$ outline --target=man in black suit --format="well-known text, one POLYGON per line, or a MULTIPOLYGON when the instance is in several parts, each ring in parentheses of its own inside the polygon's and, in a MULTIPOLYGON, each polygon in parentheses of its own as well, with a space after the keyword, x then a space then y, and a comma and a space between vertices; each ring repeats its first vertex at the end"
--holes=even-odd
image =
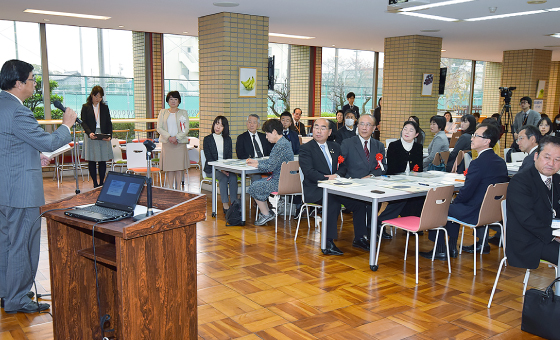
POLYGON ((297 130, 298 135, 305 136, 306 136, 306 132, 305 125, 300 120, 302 114, 302 110, 300 108, 296 108, 293 112, 294 125, 296 132, 297 130))
MULTIPOLYGON (((339 157, 341 154, 340 147, 337 143, 327 140, 332 131, 331 125, 326 119, 320 118, 314 122, 313 131, 313 141, 303 144, 300 149, 300 155, 299 159, 301 171, 304 173, 303 189, 306 202, 322 204, 323 190, 317 186, 318 181, 334 179, 339 169, 339 157)), ((328 205, 329 209, 327 213, 327 248, 322 250, 325 255, 343 255, 342 251, 336 247, 333 240, 337 238, 337 229, 338 217, 341 205, 344 204, 347 210, 354 212, 354 226, 355 238, 359 239, 365 235, 365 228, 364 224, 365 213, 365 205, 361 204, 356 204, 358 201, 335 195, 330 194, 328 205), (364 218, 356 218, 357 215, 364 217, 364 218)))
MULTIPOLYGON (((370 114, 363 114, 358 121, 358 135, 344 140, 341 145, 341 152, 344 160, 339 168, 338 175, 342 177, 351 178, 364 178, 385 175, 387 168, 384 145, 371 137, 375 126, 375 120, 370 114)), ((357 228, 355 224, 355 238, 353 244, 354 246, 365 250, 369 250, 369 241, 366 223, 369 224, 370 220, 366 215, 371 211, 371 207, 367 202, 359 200, 352 200, 356 206, 363 206, 363 216, 362 209, 355 210, 353 214, 353 219, 359 223, 357 228), (358 235, 365 235, 358 238, 358 235)))
POLYGON ((292 145, 292 150, 295 155, 299 154, 300 143, 298 133, 294 130, 293 119, 290 113, 286 111, 281 114, 280 119, 283 126, 283 133, 284 137, 290 141, 292 145))
POLYGON ((360 116, 359 109, 357 106, 353 105, 355 100, 355 96, 354 92, 349 92, 347 95, 348 103, 342 107, 342 111, 346 114, 346 112, 350 111, 354 112, 355 118, 358 120, 360 116))
POLYGON ((524 159, 518 171, 534 166, 534 156, 542 135, 537 127, 532 125, 525 125, 519 130, 517 141, 520 151, 528 154, 524 159))
POLYGON ((560 211, 560 177, 557 173, 560 169, 560 138, 547 136, 542 138, 534 158, 534 166, 526 168, 513 176, 508 187, 507 196, 507 231, 506 235, 507 241, 506 255, 510 265, 521 268, 536 269, 539 265, 541 258, 557 265, 560 237, 553 237, 551 225, 553 218, 557 218, 560 211))
MULTIPOLYGON (((471 224, 477 224, 480 208, 488 187, 491 184, 503 183, 508 181, 508 172, 505 162, 502 158, 495 154, 492 148, 498 140, 500 131, 492 124, 481 124, 474 133, 471 140, 471 149, 478 151, 478 157, 470 163, 465 179, 464 186, 459 190, 459 194, 450 205, 448 215, 450 217, 471 224)), ((460 224, 449 221, 446 226, 449 236, 450 257, 457 257, 457 252, 456 247, 460 224)), ((442 260, 447 260, 447 256, 444 237, 444 233, 440 233, 439 239, 437 241, 435 258, 442 260)), ((482 245, 477 245, 477 247, 462 247, 466 252, 473 252, 475 248, 478 253, 482 245)), ((421 257, 432 259, 432 251, 427 252, 420 252, 421 257)), ((429 240, 435 241, 436 232, 431 230, 429 231, 429 240)), ((488 253, 490 249, 489 244, 484 244, 484 253, 488 253)))

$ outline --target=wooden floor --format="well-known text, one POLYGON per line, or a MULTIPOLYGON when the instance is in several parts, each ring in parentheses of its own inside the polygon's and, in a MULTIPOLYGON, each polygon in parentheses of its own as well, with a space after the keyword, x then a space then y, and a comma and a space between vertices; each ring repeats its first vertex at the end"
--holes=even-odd
MULTIPOLYGON (((198 225, 198 339, 344 339, 531 339, 536 337, 521 331, 522 289, 524 270, 510 267, 503 272, 491 310, 486 307, 502 252, 493 246, 490 254, 478 256, 482 263, 477 275, 473 278, 473 255, 465 253, 452 261, 452 273, 448 275, 446 263, 420 258, 420 283, 415 285, 414 245, 410 249, 407 263, 403 262, 405 236, 400 231, 393 240, 382 242, 379 271, 370 272, 367 252, 350 247, 353 236, 351 215, 345 215, 344 225, 336 244, 344 252, 344 256, 325 256, 321 254, 319 233, 303 224, 297 242, 292 241, 297 221, 279 219, 279 231, 275 236, 273 221, 267 226, 255 227, 250 221, 246 227, 225 227, 220 205, 218 219, 210 218, 198 225)), ((51 316, 47 314, 7 314, 0 312, 0 340, 15 339, 53 339, 51 316)), ((73 178, 66 178, 60 188, 48 177, 44 180, 47 203, 75 194, 73 178)), ((42 248, 37 281, 39 292, 48 292, 50 288, 46 230, 43 226, 42 248)), ((542 288, 552 281, 554 269, 542 266, 531 274, 529 285, 542 288)), ((198 173, 192 170, 190 191, 198 191, 198 173)), ((419 250, 428 250, 432 243, 422 236, 419 250)), ((82 191, 91 189, 91 182, 85 182, 82 191)), ((208 211, 211 211, 211 200, 208 194, 208 211)))

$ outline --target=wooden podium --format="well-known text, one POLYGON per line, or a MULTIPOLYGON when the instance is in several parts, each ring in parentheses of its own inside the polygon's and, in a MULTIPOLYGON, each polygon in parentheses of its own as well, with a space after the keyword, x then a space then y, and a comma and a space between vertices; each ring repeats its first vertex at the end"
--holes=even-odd
MULTIPOLYGON (((96 225, 92 239, 92 227, 96 223, 66 216, 63 210, 49 212, 44 215, 47 219, 51 282, 54 339, 101 339, 100 317, 108 313, 111 318, 104 329, 115 329, 104 334, 111 339, 197 339, 196 223, 206 219, 206 196, 154 187, 153 192, 154 207, 165 210, 149 218, 136 222, 129 219, 96 225), (101 310, 98 310, 93 241, 95 239, 95 255, 97 259, 99 292, 101 310)), ((42 212, 51 209, 71 207, 95 202, 99 193, 100 188, 41 207, 42 212)), ((145 188, 138 204, 146 205, 145 188)))

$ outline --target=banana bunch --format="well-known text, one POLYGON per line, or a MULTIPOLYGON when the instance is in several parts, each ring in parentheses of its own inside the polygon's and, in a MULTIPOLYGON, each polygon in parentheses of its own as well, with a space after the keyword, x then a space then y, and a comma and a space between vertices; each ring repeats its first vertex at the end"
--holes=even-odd
POLYGON ((254 77, 250 77, 252 78, 249 78, 245 81, 241 81, 242 85, 244 86, 246 90, 250 91, 254 89, 254 86, 255 82, 254 77))

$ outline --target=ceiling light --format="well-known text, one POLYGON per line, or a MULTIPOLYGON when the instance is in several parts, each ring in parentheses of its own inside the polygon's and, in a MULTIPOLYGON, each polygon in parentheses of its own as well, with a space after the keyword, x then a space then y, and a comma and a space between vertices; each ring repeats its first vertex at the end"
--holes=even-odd
POLYGON ((546 0, 531 0, 526 2, 529 4, 543 4, 547 2, 546 0))
POLYGON ((441 52, 446 52, 446 50, 445 49, 441 49, 441 52))
POLYGON ((458 21, 458 19, 444 17, 432 15, 423 14, 419 13, 409 12, 398 12, 399 14, 417 17, 428 19, 438 20, 443 21, 451 22, 458 21))
POLYGON ((301 39, 313 39, 316 37, 303 36, 297 35, 293 35, 277 33, 269 33, 269 36, 276 37, 288 38, 301 39))
POLYGON ((556 8, 549 9, 546 11, 552 12, 556 11, 560 11, 560 7, 558 7, 556 8))
POLYGON ((126 26, 122 25, 117 26, 120 28, 124 28, 126 26))
POLYGON ((498 7, 489 7, 489 12, 493 14, 494 13, 496 12, 497 8, 498 7))
POLYGON ((443 6, 456 4, 474 1, 475 0, 448 0, 450 1, 445 1, 437 3, 422 5, 411 7, 400 9, 399 12, 406 12, 422 10, 430 8, 440 7, 443 6))
POLYGON ((548 34, 547 36, 555 37, 556 38, 560 38, 560 33, 554 33, 552 34, 548 34))
POLYGON ((239 6, 239 3, 233 2, 214 2, 213 5, 219 7, 235 7, 239 6))
POLYGON ((110 19, 111 17, 106 16, 102 16, 83 14, 70 13, 62 12, 51 11, 39 10, 31 9, 27 9, 23 11, 27 13, 39 14, 50 15, 61 16, 74 17, 87 19, 106 20, 110 19))
POLYGON ((50 19, 45 19, 47 18, 43 19, 45 22, 50 22, 50 19))
POLYGON ((185 31, 181 33, 186 34, 189 33, 187 32, 189 31, 185 31))
POLYGON ((545 10, 534 10, 536 11, 531 11, 512 13, 499 15, 489 16, 480 17, 467 19, 464 19, 464 21, 480 21, 493 19, 497 19, 511 17, 519 16, 536 14, 548 12, 545 10))

